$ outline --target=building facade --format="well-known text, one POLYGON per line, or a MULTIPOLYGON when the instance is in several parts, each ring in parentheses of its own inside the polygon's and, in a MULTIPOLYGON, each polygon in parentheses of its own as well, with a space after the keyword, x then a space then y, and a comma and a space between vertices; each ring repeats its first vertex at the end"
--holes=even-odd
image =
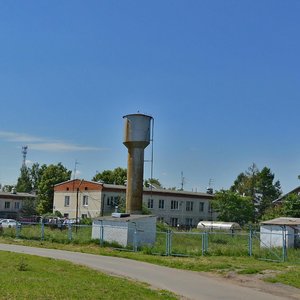
POLYGON ((25 201, 34 201, 36 197, 37 196, 27 193, 17 193, 14 189, 13 192, 0 192, 0 218, 8 218, 17 219, 24 205, 25 201))
MULTIPOLYGON (((109 215, 115 211, 116 207, 124 206, 126 194, 126 186, 107 184, 83 180, 75 179, 55 185, 54 190, 53 212, 58 211, 66 217, 73 219, 80 218, 95 218, 101 216, 109 215)), ((161 189, 156 189, 144 188, 143 193, 143 204, 152 214, 156 216, 158 220, 166 223, 172 226, 181 226, 192 227, 197 225, 199 221, 206 220, 216 220, 216 213, 211 210, 211 202, 214 197, 212 194, 161 189)))

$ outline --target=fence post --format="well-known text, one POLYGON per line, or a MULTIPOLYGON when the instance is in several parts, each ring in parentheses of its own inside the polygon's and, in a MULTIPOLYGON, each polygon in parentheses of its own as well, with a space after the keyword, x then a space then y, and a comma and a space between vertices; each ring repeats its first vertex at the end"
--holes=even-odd
POLYGON ((16 237, 18 240, 20 233, 21 227, 21 223, 19 226, 17 222, 16 227, 16 237))
POLYGON ((172 255, 171 254, 171 233, 172 233, 170 229, 168 229, 166 233, 166 256, 172 255))
POLYGON ((138 249, 137 244, 137 227, 135 223, 134 235, 133 244, 133 248, 134 252, 137 252, 137 247, 138 249))
POLYGON ((283 257, 282 258, 283 262, 286 261, 287 256, 286 243, 286 226, 284 226, 286 225, 282 226, 282 240, 283 244, 282 248, 283 254, 282 252, 283 257))
POLYGON ((169 246, 169 229, 167 229, 166 234, 166 244, 165 253, 167 257, 169 254, 168 250, 169 246))
POLYGON ((202 243, 202 257, 204 255, 205 251, 205 233, 200 233, 201 235, 202 241, 201 239, 202 243))
POLYGON ((68 238, 71 242, 72 238, 72 224, 70 223, 68 223, 68 238))
POLYGON ((42 219, 41 226, 41 239, 43 242, 44 238, 44 223, 42 219))
POLYGON ((249 232, 248 247, 248 252, 249 256, 252 256, 252 227, 250 224, 249 232))
POLYGON ((103 233, 104 229, 102 220, 100 220, 99 235, 100 233, 99 240, 100 238, 99 244, 100 242, 100 247, 103 247, 103 243, 104 241, 103 242, 104 235, 104 231, 103 233))
POLYGON ((201 233, 202 237, 202 257, 208 250, 208 238, 209 234, 206 230, 204 233, 201 233))

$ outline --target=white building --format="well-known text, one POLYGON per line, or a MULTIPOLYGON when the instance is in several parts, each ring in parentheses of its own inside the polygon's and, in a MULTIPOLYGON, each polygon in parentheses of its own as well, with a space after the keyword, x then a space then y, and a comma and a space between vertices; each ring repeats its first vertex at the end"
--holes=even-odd
POLYGON ((14 188, 12 192, 0 192, 0 218, 11 218, 15 219, 18 218, 19 214, 22 210, 25 201, 34 201, 36 197, 35 195, 27 193, 17 193, 14 188))
MULTIPOLYGON (((70 218, 95 218, 101 216, 110 215, 115 209, 115 207, 125 202, 126 192, 126 186, 106 184, 83 180, 75 179, 55 185, 54 190, 54 196, 53 211, 58 211, 70 218)), ((174 226, 196 226, 200 220, 216 220, 216 213, 211 210, 211 202, 214 197, 212 194, 182 191, 178 191, 162 189, 156 189, 144 188, 143 197, 143 204, 151 213, 157 217, 158 221, 162 221, 174 226)))
POLYGON ((300 247, 300 218, 279 217, 281 218, 278 218, 262 222, 260 228, 260 245, 262 248, 279 247, 283 247, 284 243, 287 248, 300 247))

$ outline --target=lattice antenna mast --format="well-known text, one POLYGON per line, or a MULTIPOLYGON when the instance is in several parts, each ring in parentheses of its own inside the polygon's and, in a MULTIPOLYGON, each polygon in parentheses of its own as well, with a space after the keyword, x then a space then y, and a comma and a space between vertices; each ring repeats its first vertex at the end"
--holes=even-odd
POLYGON ((74 181, 76 179, 77 171, 77 166, 79 163, 76 159, 75 161, 75 164, 73 176, 74 181))
POLYGON ((22 148, 22 152, 23 158, 22 167, 25 167, 26 169, 26 158, 27 154, 28 146, 23 146, 22 148))
POLYGON ((184 176, 183 175, 183 171, 181 171, 181 190, 183 191, 184 190, 184 186, 185 182, 186 181, 184 176))

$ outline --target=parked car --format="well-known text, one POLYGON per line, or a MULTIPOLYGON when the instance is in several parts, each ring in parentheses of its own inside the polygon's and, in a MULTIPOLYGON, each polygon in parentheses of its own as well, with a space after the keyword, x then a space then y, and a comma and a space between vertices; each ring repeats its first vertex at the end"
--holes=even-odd
POLYGON ((0 222, 0 223, 2 227, 3 228, 7 228, 16 227, 19 226, 17 227, 22 226, 20 225, 22 224, 17 221, 13 219, 2 219, 0 222))

